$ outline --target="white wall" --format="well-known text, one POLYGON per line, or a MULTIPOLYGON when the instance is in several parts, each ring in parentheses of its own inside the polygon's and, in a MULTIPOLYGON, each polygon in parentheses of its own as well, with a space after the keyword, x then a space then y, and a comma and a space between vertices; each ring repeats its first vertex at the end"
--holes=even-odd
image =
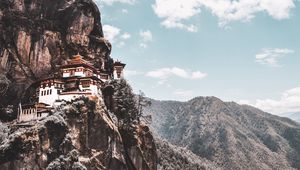
POLYGON ((79 85, 79 89, 83 91, 91 92, 93 96, 94 95, 99 95, 99 91, 97 85, 90 84, 90 87, 84 87, 81 85, 79 85))
POLYGON ((93 95, 99 95, 99 93, 97 85, 90 85, 90 89, 91 89, 93 95))
POLYGON ((38 117, 37 112, 35 108, 30 108, 28 109, 23 109, 21 115, 20 113, 19 120, 17 121, 21 122, 25 122, 35 120, 39 120, 43 118, 48 116, 50 114, 48 113, 41 113, 41 116, 38 117), (27 111, 30 110, 30 112, 27 111))
POLYGON ((63 77, 65 78, 66 77, 70 77, 70 73, 63 73, 63 77))
POLYGON ((120 78, 118 78, 117 73, 116 69, 115 71, 114 69, 114 79, 119 79, 124 77, 124 71, 121 72, 120 78))
POLYGON ((59 99, 61 100, 70 101, 83 96, 87 97, 91 95, 77 94, 66 94, 64 95, 59 95, 59 99))
POLYGON ((83 71, 79 72, 75 72, 75 76, 84 77, 86 77, 83 71))
POLYGON ((38 120, 48 116, 50 114, 48 113, 43 112, 43 114, 42 112, 40 117, 37 117, 38 120))
POLYGON ((36 110, 33 108, 30 108, 26 109, 22 109, 22 113, 20 113, 19 120, 20 122, 24 122, 32 120, 35 120, 36 118, 36 110))
POLYGON ((53 106, 53 105, 55 101, 55 100, 59 99, 57 91, 54 86, 53 86, 50 87, 40 88, 39 97, 39 103, 45 103, 51 106, 53 106), (46 91, 51 89, 52 91, 52 93, 48 95, 47 94, 42 96, 41 93, 42 95, 42 91, 46 91))

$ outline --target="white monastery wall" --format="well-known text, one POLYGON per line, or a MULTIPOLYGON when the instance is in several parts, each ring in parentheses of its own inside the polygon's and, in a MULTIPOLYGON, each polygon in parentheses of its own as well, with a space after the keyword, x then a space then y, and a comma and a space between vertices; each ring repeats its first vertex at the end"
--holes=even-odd
POLYGON ((63 77, 66 78, 66 77, 70 77, 70 73, 66 72, 67 73, 63 73, 63 77))
POLYGON ((59 99, 59 97, 57 91, 54 86, 52 86, 50 87, 40 88, 39 99, 39 103, 45 103, 50 105, 51 107, 54 104, 55 100, 59 99))
POLYGON ((19 116, 19 121, 23 121, 23 122, 32 120, 36 119, 36 113, 35 109, 31 109, 33 108, 29 109, 23 109, 19 116))

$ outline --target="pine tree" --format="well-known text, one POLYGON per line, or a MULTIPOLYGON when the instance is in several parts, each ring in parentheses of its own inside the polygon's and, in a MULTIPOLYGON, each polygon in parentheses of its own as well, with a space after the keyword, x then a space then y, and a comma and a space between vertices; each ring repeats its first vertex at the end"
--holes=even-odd
POLYGON ((136 119, 136 115, 138 115, 138 110, 136 105, 135 96, 131 87, 124 78, 119 80, 115 80, 113 83, 114 89, 113 102, 114 100, 113 106, 113 110, 118 119, 120 125, 121 124, 126 125, 130 125, 136 119))
POLYGON ((143 115, 143 111, 144 107, 152 106, 151 105, 151 101, 146 98, 144 92, 143 93, 140 89, 138 96, 137 97, 137 106, 138 112, 136 116, 136 120, 140 123, 142 117, 146 122, 150 123, 149 122, 151 121, 151 117, 147 116, 145 116, 143 115))

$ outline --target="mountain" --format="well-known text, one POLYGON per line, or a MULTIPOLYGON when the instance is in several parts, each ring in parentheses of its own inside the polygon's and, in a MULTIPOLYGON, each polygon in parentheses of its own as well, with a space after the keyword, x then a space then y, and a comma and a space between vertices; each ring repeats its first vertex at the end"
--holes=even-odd
POLYGON ((31 84, 40 79, 46 78, 59 69, 61 65, 66 64, 67 60, 78 53, 84 56, 97 68, 107 69, 110 62, 111 44, 103 38, 103 34, 101 21, 100 12, 93 0, 1 0, 0 3, 0 108, 5 108, 10 105, 15 107, 0 110, 1 116, 3 116, 7 110, 16 114, 17 105, 25 95, 25 91, 29 88, 31 84), (105 64, 105 68, 101 67, 105 64))
POLYGON ((158 162, 158 170, 219 170, 218 166, 208 160, 204 158, 202 158, 194 154, 190 151, 184 148, 173 145, 166 141, 159 138, 156 138, 156 142, 159 159, 158 162))
POLYGON ((175 145, 189 150, 201 158, 209 160, 223 169, 300 169, 300 124, 289 119, 269 114, 250 106, 244 105, 239 105, 233 102, 224 102, 217 98, 213 97, 198 97, 186 102, 168 101, 162 101, 152 100, 152 105, 145 110, 146 113, 152 114, 152 122, 151 126, 154 132, 162 138, 175 145))
POLYGON ((279 116, 286 117, 287 117, 300 123, 300 112, 296 113, 288 113, 282 114, 279 116))

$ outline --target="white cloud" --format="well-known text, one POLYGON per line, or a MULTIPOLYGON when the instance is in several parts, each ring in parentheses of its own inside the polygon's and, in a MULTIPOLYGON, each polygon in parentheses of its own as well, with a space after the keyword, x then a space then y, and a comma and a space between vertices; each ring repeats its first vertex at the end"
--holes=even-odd
POLYGON ((121 29, 114 26, 108 25, 104 25, 103 28, 104 36, 112 43, 116 42, 117 37, 120 33, 121 29))
POLYGON ((225 0, 200 0, 203 6, 211 10, 212 13, 219 18, 219 25, 225 25, 229 22, 234 21, 249 21, 255 17, 256 13, 262 12, 266 12, 270 16, 275 19, 279 20, 289 18, 291 9, 295 7, 293 0, 241 0, 237 1, 225 0))
POLYGON ((192 25, 194 24, 187 25, 182 22, 183 20, 187 20, 199 13, 200 13, 200 3, 196 0, 187 0, 183 1, 173 0, 156 0, 155 4, 152 7, 157 16, 164 19, 165 20, 160 23, 167 28, 178 28, 187 30, 192 32, 196 32, 197 30, 196 26, 192 25))
POLYGON ((251 102, 246 100, 242 100, 241 102, 238 103, 251 105, 253 106, 261 109, 267 112, 275 114, 289 113, 293 113, 300 112, 300 86, 295 88, 287 90, 286 91, 282 93, 281 97, 279 100, 269 99, 261 99, 254 101, 256 102, 251 102))
POLYGON ((127 33, 125 33, 120 37, 125 40, 127 39, 130 39, 131 37, 131 35, 130 34, 126 32, 127 33))
POLYGON ((140 34, 140 35, 144 42, 151 41, 152 41, 153 37, 151 31, 150 30, 142 31, 141 29, 140 34))
POLYGON ((194 71, 196 72, 192 72, 191 78, 194 79, 201 79, 203 78, 208 74, 204 73, 203 73, 199 71, 194 71))
POLYGON ((177 28, 184 29, 190 31, 196 29, 188 29, 195 26, 192 24, 183 24, 187 21, 193 17, 198 15, 201 11, 201 9, 205 8, 211 11, 211 13, 219 18, 219 26, 225 26, 229 22, 236 21, 240 21, 244 22, 249 21, 254 18, 256 14, 260 12, 264 12, 273 18, 278 20, 290 18, 291 9, 295 7, 294 0, 187 0, 183 1, 173 0, 156 0, 154 5, 152 7, 155 13, 158 17, 163 19, 161 24, 167 28, 177 28))
POLYGON ((117 47, 121 48, 121 47, 125 46, 125 42, 123 41, 117 43, 117 47))
POLYGON ((122 9, 122 13, 127 14, 128 12, 128 10, 126 9, 122 9))
POLYGON ((147 48, 148 46, 148 45, 144 43, 140 43, 140 47, 143 48, 147 48))
POLYGON ((140 30, 140 33, 139 34, 142 40, 141 40, 140 44, 139 44, 141 48, 146 48, 148 47, 148 43, 152 41, 153 40, 153 36, 151 31, 149 30, 144 30, 146 31, 140 30))
POLYGON ((241 100, 236 103, 238 103, 242 105, 251 105, 251 102, 248 100, 241 100))
POLYGON ((174 91, 173 94, 180 97, 180 98, 185 99, 189 99, 193 97, 194 96, 194 92, 191 90, 184 90, 178 89, 174 91))
POLYGON ((280 64, 278 62, 279 59, 287 55, 288 54, 294 53, 294 51, 290 49, 284 48, 283 49, 277 48, 272 48, 268 49, 263 49, 262 52, 261 52, 255 56, 256 60, 256 62, 273 67, 280 67, 280 64))
POLYGON ((203 73, 199 71, 192 72, 185 70, 181 68, 175 67, 171 67, 173 68, 163 68, 147 72, 146 75, 146 76, 160 79, 166 79, 172 76, 175 76, 186 79, 202 79, 206 77, 208 75, 205 73, 203 73))
POLYGON ((104 37, 109 40, 112 44, 114 44, 119 48, 123 47, 126 43, 125 41, 131 38, 131 36, 130 34, 126 32, 122 34, 122 32, 120 28, 110 25, 103 25, 103 27, 104 37))
POLYGON ((95 0, 96 2, 100 4, 103 3, 107 5, 113 5, 115 3, 121 3, 128 4, 132 5, 135 4, 136 0, 95 0))
POLYGON ((144 73, 139 71, 133 70, 126 70, 125 68, 124 73, 125 77, 130 77, 134 76, 141 75, 144 73))

